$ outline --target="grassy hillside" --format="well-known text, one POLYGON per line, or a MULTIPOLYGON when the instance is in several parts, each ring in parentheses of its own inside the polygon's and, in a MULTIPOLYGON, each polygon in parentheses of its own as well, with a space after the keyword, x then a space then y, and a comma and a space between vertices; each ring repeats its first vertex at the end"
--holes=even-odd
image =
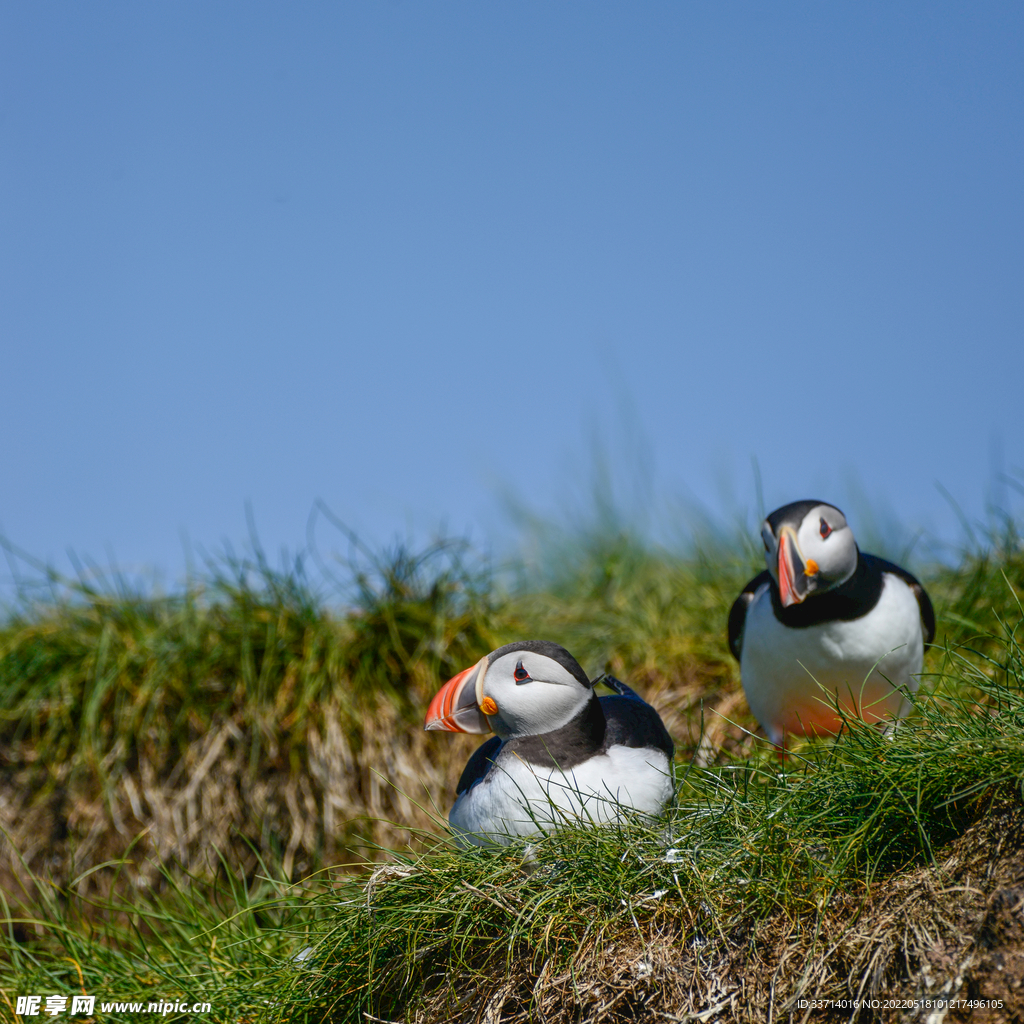
POLYGON ((215 1019, 655 1020, 718 1007, 701 1019, 766 1019, 812 994, 882 993, 955 981, 954 959, 995 949, 994 893, 1012 891, 1022 854, 1019 810, 1024 753, 1018 594, 1024 593, 1024 552, 1011 523, 985 547, 923 574, 938 609, 940 645, 927 656, 931 693, 894 741, 856 726, 837 743, 811 747, 782 771, 756 738, 723 637, 727 606, 759 562, 749 544, 715 541, 682 555, 646 545, 622 531, 562 538, 543 568, 504 586, 458 544, 440 544, 419 555, 393 550, 349 574, 347 609, 336 612, 300 570, 277 574, 262 561, 226 564, 180 596, 156 597, 115 587, 65 587, 56 598, 26 605, 0 628, 0 882, 9 907, 0 989, 8 994, 58 991, 159 999, 177 990, 214 1003, 215 1019), (473 741, 422 733, 422 712, 438 683, 500 643, 529 635, 565 643, 592 674, 606 669, 626 678, 659 707, 679 747, 679 805, 659 826, 564 832, 539 843, 525 862, 521 851, 469 855, 447 848, 439 823, 473 741), (367 879, 365 861, 387 862, 367 879))

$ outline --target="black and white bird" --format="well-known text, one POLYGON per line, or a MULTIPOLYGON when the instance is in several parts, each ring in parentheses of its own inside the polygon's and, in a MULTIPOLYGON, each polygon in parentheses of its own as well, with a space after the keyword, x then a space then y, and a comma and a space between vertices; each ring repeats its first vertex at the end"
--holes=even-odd
POLYGON ((843 512, 826 502, 808 500, 791 503, 770 514, 761 529, 768 568, 748 583, 731 608, 728 624, 729 646, 740 663, 742 683, 751 710, 774 744, 784 746, 786 736, 837 734, 842 722, 833 704, 838 703, 846 714, 871 722, 897 721, 910 710, 906 695, 917 690, 925 646, 934 639, 935 619, 931 602, 921 583, 907 571, 876 556, 860 552, 843 512))
POLYGON ((657 815, 671 799, 674 791, 672 769, 673 743, 657 712, 626 685, 607 676, 603 679, 618 695, 599 697, 579 663, 562 646, 546 641, 520 641, 495 650, 445 684, 430 703, 425 729, 472 733, 497 733, 473 753, 459 780, 449 822, 464 844, 510 844, 514 839, 550 830, 567 821, 603 823, 618 819, 624 809, 657 815))

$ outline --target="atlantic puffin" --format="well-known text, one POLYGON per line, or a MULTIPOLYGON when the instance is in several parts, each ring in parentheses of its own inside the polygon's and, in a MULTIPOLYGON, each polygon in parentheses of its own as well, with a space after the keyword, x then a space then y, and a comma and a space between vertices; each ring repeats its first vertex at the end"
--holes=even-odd
POLYGON ((656 816, 671 799, 674 791, 672 770, 673 742, 657 712, 626 685, 608 676, 592 683, 573 655, 553 642, 532 640, 510 643, 492 652, 447 682, 430 702, 425 729, 472 733, 497 733, 473 753, 460 777, 448 821, 462 845, 508 845, 518 838, 552 830, 567 821, 602 823, 617 820, 624 809, 656 816), (617 694, 598 698, 593 686, 603 681, 617 694))
POLYGON ((846 714, 870 722, 895 723, 910 710, 907 695, 917 691, 925 646, 934 640, 935 620, 932 604, 922 584, 906 570, 876 556, 860 552, 843 512, 825 501, 803 500, 780 507, 761 526, 767 569, 749 582, 732 606, 728 621, 728 645, 740 664, 742 684, 751 710, 774 744, 784 748, 787 735, 835 735, 843 722, 832 703, 837 702, 846 714))

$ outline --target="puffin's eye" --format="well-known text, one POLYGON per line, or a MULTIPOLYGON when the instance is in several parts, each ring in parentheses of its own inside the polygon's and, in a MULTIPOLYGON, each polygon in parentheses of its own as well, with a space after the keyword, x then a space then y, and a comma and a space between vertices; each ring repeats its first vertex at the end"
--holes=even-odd
POLYGON ((822 517, 820 520, 820 534, 823 540, 825 539, 833 532, 832 529, 822 517))
POLYGON ((514 671, 514 679, 517 684, 521 684, 532 681, 528 671, 525 668, 521 659, 520 658, 514 671))

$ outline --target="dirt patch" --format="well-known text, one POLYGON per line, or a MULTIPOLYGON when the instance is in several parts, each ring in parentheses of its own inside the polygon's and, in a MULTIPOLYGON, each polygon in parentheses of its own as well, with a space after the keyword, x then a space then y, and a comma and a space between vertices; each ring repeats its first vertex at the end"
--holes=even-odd
MULTIPOLYGON (((986 914, 975 940, 975 955, 964 988, 966 999, 984 1004, 1003 1003, 1002 1013, 988 1008, 975 1010, 975 1020, 1024 1020, 1024 886, 1015 885, 997 889, 990 895, 986 914)), ((959 1019, 967 1018, 958 1014, 959 1019)))

